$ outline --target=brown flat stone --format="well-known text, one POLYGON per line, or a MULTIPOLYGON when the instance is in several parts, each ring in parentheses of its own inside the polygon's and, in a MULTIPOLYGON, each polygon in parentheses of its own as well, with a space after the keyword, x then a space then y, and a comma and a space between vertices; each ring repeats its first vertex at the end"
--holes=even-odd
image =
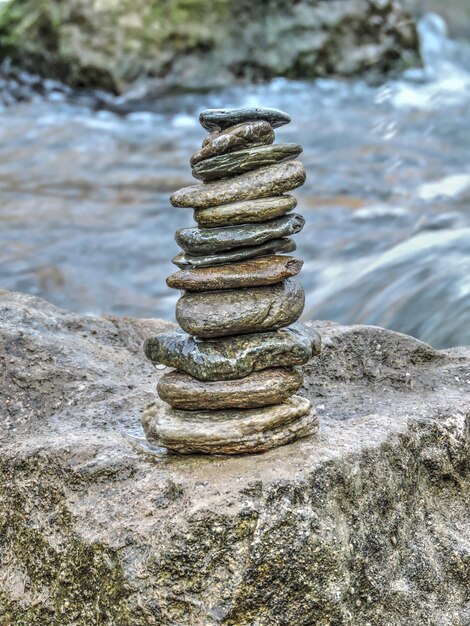
POLYGON ((170 288, 195 292, 261 286, 275 284, 287 278, 297 275, 303 266, 303 261, 289 256, 274 255, 226 265, 204 267, 180 270, 167 278, 167 284, 170 288))
POLYGON ((280 195, 302 185, 305 181, 305 169, 301 161, 293 160, 265 167, 231 178, 225 179, 210 183, 191 186, 180 189, 171 195, 170 200, 173 206, 200 209, 247 200, 280 195))
POLYGON ((203 338, 210 338, 275 330, 294 323, 300 316, 304 308, 305 298, 303 287, 292 277, 280 283, 268 286, 220 291, 212 291, 197 293, 187 293, 178 300, 176 307, 176 318, 181 328, 189 334, 203 338))
POLYGON ((171 450, 184 454, 197 453, 220 454, 238 454, 263 452, 273 448, 313 434, 318 430, 318 417, 309 400, 299 396, 292 396, 282 404, 252 409, 236 409, 220 411, 183 411, 171 409, 168 405, 160 401, 150 404, 143 413, 141 420, 147 438, 171 450))
POLYGON ((236 408, 252 408, 280 403, 290 397, 303 385, 303 375, 299 369, 291 368, 273 368, 256 372, 244 378, 233 380, 213 382, 203 382, 185 373, 175 370, 165 374, 160 379, 157 386, 159 396, 173 408, 187 410, 210 410, 236 408))
POLYGON ((190 162, 192 166, 206 159, 255 146, 266 145, 273 143, 275 136, 274 130, 268 122, 264 120, 247 122, 230 127, 223 131, 214 132, 204 139, 201 149, 192 156, 190 162))
POLYGON ((211 228, 225 226, 262 222, 281 217, 296 207, 297 201, 292 195, 282 195, 278 196, 237 202, 194 211, 194 219, 200 227, 206 227, 211 228))

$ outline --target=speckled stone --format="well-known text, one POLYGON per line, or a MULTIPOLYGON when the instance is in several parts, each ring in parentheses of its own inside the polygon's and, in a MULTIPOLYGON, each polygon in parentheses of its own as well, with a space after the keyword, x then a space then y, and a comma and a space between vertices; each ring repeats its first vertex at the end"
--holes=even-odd
POLYGON ((301 154, 302 148, 299 144, 289 143, 255 147, 217 156, 197 163, 192 169, 192 173, 194 177, 205 182, 221 179, 238 175, 263 167, 269 166, 284 161, 295 158, 301 154))
POLYGON ((297 322, 291 326, 277 331, 226 337, 210 340, 199 340, 179 330, 169 331, 147 339, 144 345, 144 352, 151 361, 181 370, 201 380, 212 381, 242 378, 253 372, 273 367, 289 367, 306 363, 321 351, 321 340, 319 335, 309 327, 297 322))
POLYGON ((260 245, 270 240, 290 236, 301 231, 306 221, 300 214, 293 214, 266 222, 216 228, 189 228, 178 230, 175 236, 176 241, 183 251, 191 255, 201 256, 244 247, 260 245))
POLYGON ((223 131, 216 131, 204 139, 201 149, 191 157, 190 162, 192 166, 206 159, 244 149, 261 145, 267 145, 273 143, 275 136, 274 130, 268 122, 261 120, 259 121, 242 123, 228 128, 223 131))
POLYGON ((242 201, 280 195, 302 185, 305 181, 305 170, 303 164, 297 160, 283 162, 246 173, 239 176, 210 183, 191 186, 180 189, 171 195, 170 200, 173 206, 178 207, 201 209, 242 201))
POLYGON ((183 330, 198 337, 207 338, 275 330, 288 325, 298 320, 304 308, 305 298, 303 287, 297 280, 291 278, 275 285, 231 290, 194 293, 187 293, 178 300, 176 307, 176 320, 183 330))
POLYGON ((281 217, 296 207, 297 201, 292 195, 282 195, 273 197, 237 202, 194 211, 194 219, 200 227, 209 227, 209 228, 250 223, 255 223, 262 222, 281 217))
POLYGON ((244 378, 230 381, 203 382, 187 374, 174 370, 163 375, 158 382, 157 388, 160 398, 169 404, 172 408, 184 410, 216 410, 234 408, 252 408, 280 403, 296 393, 303 383, 303 376, 301 370, 294 368, 272 368, 253 373, 244 378))
POLYGON ((200 267, 225 264, 268 255, 275 253, 289 253, 295 251, 296 245, 292 239, 286 238, 274 239, 257 246, 241 248, 206 256, 195 256, 182 253, 173 258, 173 263, 180 268, 193 267, 200 267))
POLYGON ((201 112, 199 118, 201 125, 208 131, 222 130, 234 125, 245 122, 263 120, 268 122, 274 129, 290 122, 291 118, 288 114, 276 109, 255 107, 250 108, 230 109, 208 109, 201 112))
POLYGON ((149 405, 143 414, 141 420, 147 438, 173 451, 185 454, 195 453, 236 454, 263 452, 272 448, 315 433, 318 428, 318 419, 309 399, 298 396, 293 396, 279 405, 250 409, 236 409, 220 411, 183 411, 171 409, 168 405, 159 402, 149 405))
POLYGON ((167 285, 172 288, 194 292, 259 286, 275 284, 287 278, 297 275, 303 266, 303 262, 292 257, 271 255, 241 262, 225 265, 187 269, 178 271, 166 279, 167 285))

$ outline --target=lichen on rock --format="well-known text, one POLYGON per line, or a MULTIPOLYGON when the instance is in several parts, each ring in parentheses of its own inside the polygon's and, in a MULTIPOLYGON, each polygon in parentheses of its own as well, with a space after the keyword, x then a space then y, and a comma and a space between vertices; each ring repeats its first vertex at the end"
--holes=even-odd
POLYGON ((0 624, 20 626, 187 626, 358 625, 372 624, 466 626, 469 614, 470 458, 470 348, 438 351, 408 336, 372 326, 341 327, 327 322, 308 323, 323 337, 323 353, 303 369, 305 384, 300 393, 314 403, 321 418, 319 435, 254 457, 182 457, 146 446, 138 428, 141 409, 155 397, 155 371, 141 353, 142 340, 172 327, 167 321, 73 315, 32 296, 0 291, 0 451, 0 624))

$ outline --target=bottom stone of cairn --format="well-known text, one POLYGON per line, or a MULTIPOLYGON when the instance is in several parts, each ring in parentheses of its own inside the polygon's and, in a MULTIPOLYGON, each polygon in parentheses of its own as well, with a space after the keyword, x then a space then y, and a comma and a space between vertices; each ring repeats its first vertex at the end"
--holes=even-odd
POLYGON ((149 404, 142 416, 142 423, 147 439, 182 454, 199 453, 226 454, 261 453, 273 448, 316 433, 318 429, 318 419, 315 410, 308 399, 294 395, 281 404, 253 409, 213 411, 184 411, 172 409, 165 403, 159 401, 149 404))

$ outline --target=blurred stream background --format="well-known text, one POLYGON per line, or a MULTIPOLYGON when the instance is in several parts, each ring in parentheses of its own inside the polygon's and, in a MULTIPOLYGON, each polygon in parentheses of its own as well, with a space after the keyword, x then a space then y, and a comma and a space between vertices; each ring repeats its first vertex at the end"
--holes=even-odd
MULTIPOLYGON (((176 229, 192 225, 192 211, 172 208, 167 197, 177 188, 197 182, 191 176, 188 157, 197 150, 206 133, 196 121, 200 109, 260 105, 289 111, 293 123, 277 130, 277 141, 301 142, 308 180, 296 193, 299 212, 306 216, 306 227, 296 238, 299 256, 306 261, 301 277, 308 297, 304 318, 328 319, 347 324, 373 324, 410 334, 439 348, 470 344, 470 47, 463 28, 458 41, 448 37, 443 17, 426 13, 418 24, 423 67, 411 68, 378 84, 358 78, 295 80, 278 77, 265 84, 246 84, 198 93, 167 94, 128 105, 125 96, 114 96, 80 92, 52 80, 41 82, 41 92, 23 99, 8 96, 17 87, 4 78, 0 84, 4 104, 0 109, 0 287, 30 293, 77 312, 174 319, 174 306, 179 294, 167 288, 164 278, 175 270, 170 259, 179 251, 173 237, 176 229)), ((22 84, 37 80, 23 72, 22 84)))

